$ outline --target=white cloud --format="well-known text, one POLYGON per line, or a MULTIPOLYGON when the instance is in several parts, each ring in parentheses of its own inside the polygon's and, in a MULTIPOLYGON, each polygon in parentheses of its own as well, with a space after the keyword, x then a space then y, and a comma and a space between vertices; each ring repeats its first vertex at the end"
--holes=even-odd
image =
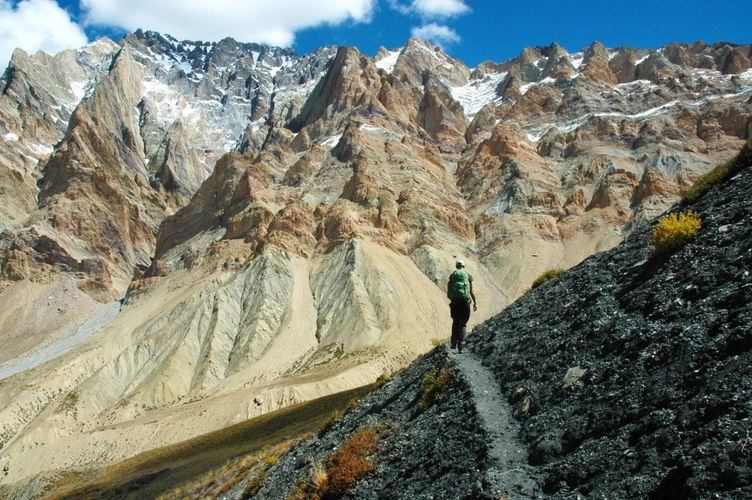
POLYGON ((411 33, 413 37, 427 40, 431 42, 435 45, 443 49, 448 45, 458 43, 461 39, 459 35, 453 30, 447 26, 431 23, 423 26, 412 28, 411 33))
POLYGON ((424 19, 444 19, 470 12, 470 7, 465 4, 465 0, 412 0, 407 4, 400 3, 400 0, 390 0, 390 3, 393 8, 404 14, 416 14, 424 19))
POLYGON ((457 32, 445 25, 430 21, 436 20, 440 21, 468 13, 472 10, 465 2, 467 0, 409 0, 409 3, 402 3, 404 0, 389 0, 391 7, 405 15, 416 15, 421 18, 423 25, 411 28, 411 36, 427 40, 444 49, 449 45, 459 43, 461 39, 457 32))
POLYGON ((422 16, 429 18, 446 18, 466 13, 471 10, 464 2, 464 0, 413 0, 413 8, 422 16))
POLYGON ((117 26, 127 31, 134 31, 138 28, 163 32, 181 40, 187 39, 213 41, 228 37, 244 42, 255 42, 281 46, 291 46, 297 30, 324 24, 334 25, 350 20, 356 22, 369 22, 376 0, 275 0, 271 1, 253 0, 191 0, 81 0, 80 5, 86 13, 86 22, 91 25, 117 26))
POLYGON ((0 63, 4 69, 15 48, 21 48, 28 53, 33 54, 40 50, 50 54, 55 54, 65 49, 81 47, 87 43, 87 37, 81 28, 72 21, 69 14, 53 0, 23 0, 14 7, 8 0, 0 0, 0 63))

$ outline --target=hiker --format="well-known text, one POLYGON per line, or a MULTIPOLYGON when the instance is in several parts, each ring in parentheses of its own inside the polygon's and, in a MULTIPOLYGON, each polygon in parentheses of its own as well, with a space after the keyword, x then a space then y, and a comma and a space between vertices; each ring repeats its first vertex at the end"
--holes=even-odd
POLYGON ((464 260, 458 259, 455 264, 456 270, 450 275, 447 287, 447 296, 450 300, 450 314, 453 320, 450 346, 452 349, 457 348, 460 354, 462 351, 466 330, 466 326, 470 316, 470 301, 472 298, 473 311, 477 311, 477 303, 473 288, 473 277, 464 269, 465 265, 464 260))

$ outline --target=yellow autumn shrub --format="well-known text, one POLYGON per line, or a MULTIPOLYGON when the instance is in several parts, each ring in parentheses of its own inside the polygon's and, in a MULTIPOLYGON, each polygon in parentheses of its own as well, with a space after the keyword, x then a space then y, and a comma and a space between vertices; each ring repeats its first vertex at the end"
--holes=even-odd
POLYGON ((701 227, 701 220, 696 212, 689 210, 690 211, 679 213, 672 213, 660 220, 658 224, 653 230, 650 244, 654 246, 656 253, 668 253, 683 245, 692 238, 694 237, 701 227))

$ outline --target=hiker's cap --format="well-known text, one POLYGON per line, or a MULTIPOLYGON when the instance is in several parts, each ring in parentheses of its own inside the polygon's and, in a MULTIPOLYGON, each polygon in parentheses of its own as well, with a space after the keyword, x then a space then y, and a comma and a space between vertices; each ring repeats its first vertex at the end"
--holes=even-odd
POLYGON ((464 260, 460 259, 459 258, 456 262, 456 268, 465 267, 465 263, 464 260))

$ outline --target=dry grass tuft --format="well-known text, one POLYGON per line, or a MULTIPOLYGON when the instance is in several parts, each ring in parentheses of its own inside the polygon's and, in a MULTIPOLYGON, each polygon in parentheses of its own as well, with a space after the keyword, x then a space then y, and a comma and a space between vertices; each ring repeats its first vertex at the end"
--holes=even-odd
POLYGON ((246 485, 243 490, 242 499, 244 500, 248 500, 255 496, 261 488, 268 474, 264 471, 257 475, 252 478, 246 485))
POLYGON ((307 481, 305 476, 298 478, 295 492, 289 496, 287 500, 334 500, 342 498, 349 493, 359 480, 375 468, 370 456, 375 452, 380 435, 371 428, 365 427, 359 430, 349 438, 335 451, 326 457, 322 464, 313 463, 310 477, 307 481))
POLYGON ((355 484, 373 468, 372 464, 368 457, 376 450, 377 439, 375 432, 369 428, 362 428, 347 440, 343 444, 339 449, 327 457, 325 464, 328 474, 328 488, 322 498, 329 499, 340 498, 348 493, 355 484))
POLYGON ((539 286, 548 281, 557 277, 563 273, 565 269, 558 268, 550 269, 546 271, 533 281, 532 286, 531 284, 530 290, 534 289, 539 286))
POLYGON ((431 370, 424 378, 421 384, 421 389, 422 393, 421 400, 418 405, 418 409, 422 411, 441 399, 444 392, 453 379, 455 374, 453 369, 453 362, 447 361, 437 375, 435 370, 431 370))
POLYGON ((320 465, 316 464, 313 468, 311 479, 312 486, 314 491, 323 494, 328 491, 329 487, 329 476, 326 470, 320 465))
POLYGON ((736 156, 726 163, 719 165, 709 172, 699 177, 691 187, 684 192, 683 197, 683 203, 692 203, 698 199, 711 188, 720 184, 731 178, 744 169, 752 165, 752 138, 745 143, 741 150, 736 156))

